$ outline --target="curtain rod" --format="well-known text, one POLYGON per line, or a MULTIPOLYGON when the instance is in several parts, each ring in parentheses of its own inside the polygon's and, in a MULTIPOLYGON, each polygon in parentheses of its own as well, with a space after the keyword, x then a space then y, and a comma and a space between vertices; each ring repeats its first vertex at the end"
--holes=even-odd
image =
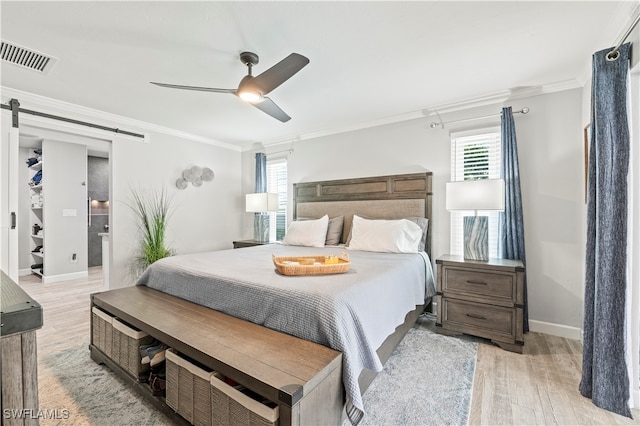
POLYGON ((286 152, 290 154, 292 154, 294 152, 294 148, 292 146, 292 148, 285 150, 277 151, 269 153, 264 154, 268 156, 270 155, 273 155, 286 152))
MULTIPOLYGON (((441 125, 443 129, 445 124, 447 124, 463 122, 482 119, 490 118, 494 117, 501 116, 501 113, 497 114, 493 114, 479 117, 475 117, 463 119, 455 120, 447 122, 438 122, 440 123, 434 122, 430 123, 430 128, 435 128, 441 125)), ((513 111, 513 114, 517 114, 519 113, 526 114, 530 111, 528 107, 525 107, 518 111, 513 111)))
POLYGON ((638 14, 633 22, 621 39, 611 52, 606 55, 606 59, 609 61, 614 61, 618 59, 619 55, 619 50, 622 45, 629 36, 633 30, 640 21, 640 14, 638 14))
MULTIPOLYGON (((42 117, 70 123, 99 129, 115 133, 141 138, 145 139, 145 135, 127 131, 116 128, 109 127, 96 124, 50 114, 26 109, 22 108, 17 108, 18 112, 42 117)), ((13 110, 10 104, 8 105, 4 104, 0 104, 1 109, 13 110)))

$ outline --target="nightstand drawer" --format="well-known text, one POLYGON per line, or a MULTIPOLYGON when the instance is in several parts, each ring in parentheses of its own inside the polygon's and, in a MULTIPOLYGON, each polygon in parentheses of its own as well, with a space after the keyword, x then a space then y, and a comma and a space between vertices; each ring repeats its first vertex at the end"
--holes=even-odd
MULTIPOLYGON (((487 337, 494 337, 493 333, 499 333, 509 336, 513 336, 515 328, 515 320, 516 310, 512 308, 507 308, 457 300, 453 299, 444 299, 443 314, 443 322, 453 326, 466 326, 484 330, 488 333, 487 337)), ((483 333, 477 333, 479 336, 483 333)))
POLYGON ((516 284, 514 274, 506 274, 491 272, 482 272, 475 270, 471 270, 451 268, 445 268, 444 273, 446 274, 443 291, 446 293, 451 292, 473 294, 477 294, 486 297, 492 297, 514 301, 516 298, 516 284))

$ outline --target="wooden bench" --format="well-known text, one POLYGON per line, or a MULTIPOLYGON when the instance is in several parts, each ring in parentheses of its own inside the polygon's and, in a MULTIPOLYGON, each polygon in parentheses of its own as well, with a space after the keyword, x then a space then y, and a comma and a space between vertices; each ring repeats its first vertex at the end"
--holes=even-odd
MULTIPOLYGON (((95 306, 148 334, 183 354, 233 380, 279 406, 279 425, 326 424, 339 424, 343 421, 344 393, 342 382, 342 354, 327 347, 260 326, 143 286, 136 286, 93 294, 91 298, 92 307, 95 306)), ((94 345, 94 338, 92 334, 91 356, 94 361, 108 365, 112 370, 125 379, 142 395, 179 422, 186 422, 166 406, 162 397, 154 397, 146 384, 141 384, 94 345)))

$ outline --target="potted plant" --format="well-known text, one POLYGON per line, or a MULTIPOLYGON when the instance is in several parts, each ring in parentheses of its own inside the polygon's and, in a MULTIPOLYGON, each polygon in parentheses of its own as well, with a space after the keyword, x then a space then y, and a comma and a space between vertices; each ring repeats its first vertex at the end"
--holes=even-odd
POLYGON ((144 191, 131 189, 133 202, 129 205, 135 213, 139 221, 139 231, 140 245, 136 254, 133 260, 133 268, 138 276, 151 264, 160 259, 173 255, 173 251, 167 245, 165 239, 165 235, 168 219, 170 215, 171 201, 167 194, 165 189, 158 191, 144 191))

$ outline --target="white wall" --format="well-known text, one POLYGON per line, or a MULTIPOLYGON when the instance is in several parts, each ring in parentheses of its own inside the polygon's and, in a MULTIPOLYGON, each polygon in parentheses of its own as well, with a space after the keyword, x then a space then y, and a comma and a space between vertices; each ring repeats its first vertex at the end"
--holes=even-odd
MULTIPOLYGON (((148 143, 136 138, 47 119, 21 114, 21 129, 28 129, 31 135, 41 132, 65 133, 76 144, 87 144, 97 149, 109 151, 111 172, 110 193, 110 262, 111 288, 118 288, 133 285, 136 279, 130 273, 130 259, 134 252, 137 233, 137 223, 133 213, 127 204, 130 200, 131 188, 158 190, 165 188, 173 203, 173 213, 169 220, 167 240, 171 247, 179 254, 232 248, 232 241, 241 238, 241 212, 244 206, 241 193, 241 154, 238 149, 218 141, 205 141, 189 135, 78 106, 7 88, 2 88, 4 94, 18 99, 24 108, 100 124, 147 135, 148 143), (211 168, 215 174, 215 179, 197 188, 190 186, 185 190, 177 190, 175 182, 184 169, 195 165, 211 168)), ((3 110, 3 130, 8 129, 4 124, 10 122, 10 114, 3 110)), ((0 201, 7 197, 8 187, 3 185, 0 201)), ((1 253, 4 257, 9 251, 4 249, 1 253)), ((3 245, 6 240, 3 227, 3 245)), ((0 159, 5 160, 4 150, 0 159)), ((5 227, 5 215, 1 224, 5 227)))
MULTIPOLYGON (((531 328, 576 338, 582 325, 584 242, 583 222, 584 212, 584 182, 581 110, 581 89, 576 89, 504 103, 517 110, 527 105, 531 111, 528 115, 515 114, 519 153, 523 199, 531 328)), ((289 183, 309 181, 417 172, 427 170, 433 171, 433 228, 432 259, 449 252, 449 215, 444 206, 444 186, 450 179, 450 133, 499 125, 499 117, 432 128, 428 124, 438 119, 431 117, 407 121, 313 139, 295 142, 293 154, 288 157, 289 183)), ((441 115, 444 122, 499 113, 503 105, 497 104, 441 115)), ((243 166, 252 166, 253 152, 243 153, 243 166)), ((267 146, 267 153, 287 149, 289 145, 267 146)), ((250 238, 248 220, 243 227, 243 237, 250 238)), ((251 181, 254 171, 250 168, 245 175, 251 181)))
POLYGON ((433 217, 429 226, 433 226, 432 253, 437 256, 448 251, 449 243, 449 216, 444 207, 443 196, 445 183, 450 180, 450 148, 447 132, 431 129, 428 125, 428 121, 424 119, 397 123, 295 143, 295 151, 289 158, 289 183, 331 179, 337 179, 419 172, 427 170, 433 172, 433 188, 434 194, 432 212, 433 217))
MULTIPOLYGON (((574 335, 579 331, 582 321, 584 238, 584 186, 581 89, 521 99, 510 103, 516 110, 527 105, 532 111, 526 116, 516 115, 521 167, 528 267, 530 317, 533 329, 553 324, 547 332, 574 335)), ((168 241, 180 253, 229 248, 234 238, 252 238, 250 215, 244 214, 244 194, 252 191, 254 169, 253 150, 243 153, 152 131, 149 144, 125 138, 115 139, 111 149, 112 180, 111 184, 112 282, 114 287, 130 286, 134 280, 128 273, 128 260, 133 250, 136 227, 133 214, 126 205, 130 186, 167 188, 176 208, 170 223, 168 241), (182 170, 193 165, 207 166, 214 170, 217 178, 201 187, 178 191, 173 184, 182 170)), ((434 117, 413 120, 298 142, 294 144, 294 153, 288 157, 290 186, 293 182, 416 172, 429 169, 434 174, 433 236, 433 258, 449 251, 449 214, 444 208, 444 185, 450 178, 450 132, 497 125, 498 118, 476 121, 433 129, 428 126, 434 117)), ((502 103, 442 115, 443 122, 453 120, 499 113, 502 103)), ((267 147, 267 153, 290 148, 289 144, 267 147)))
POLYGON ((134 213, 128 206, 131 200, 131 188, 143 190, 159 190, 164 187, 172 201, 172 212, 167 233, 167 243, 179 254, 232 248, 232 241, 240 238, 241 207, 241 181, 240 152, 153 132, 149 143, 127 140, 115 140, 112 145, 111 158, 112 175, 110 203, 111 215, 110 226, 112 261, 110 270, 112 286, 116 288, 134 284, 134 277, 130 275, 129 258, 135 252, 137 227, 134 213), (194 165, 211 168, 215 174, 215 179, 197 188, 190 185, 186 190, 178 190, 175 185, 183 170, 194 165))
POLYGON ((547 331, 544 322, 567 326, 566 335, 578 339, 582 327, 585 237, 584 224, 585 213, 583 128, 581 114, 581 89, 577 89, 518 101, 518 105, 525 103, 531 108, 530 117, 517 122, 521 180, 523 194, 530 318, 543 324, 531 324, 532 330, 547 331))

